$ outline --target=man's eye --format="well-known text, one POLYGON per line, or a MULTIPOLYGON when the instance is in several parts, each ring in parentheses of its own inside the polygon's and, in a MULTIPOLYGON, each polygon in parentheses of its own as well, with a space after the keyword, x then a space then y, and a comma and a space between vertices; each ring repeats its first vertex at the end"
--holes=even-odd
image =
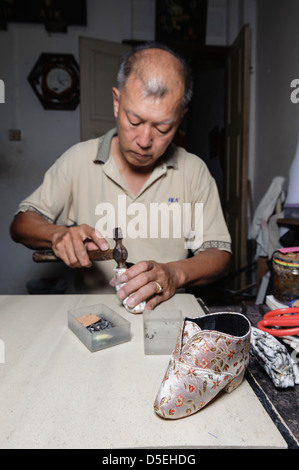
POLYGON ((161 128, 157 128, 158 132, 161 134, 167 134, 170 130, 170 128, 165 128, 167 129, 161 128))
POLYGON ((135 122, 129 121, 129 122, 133 127, 137 127, 140 123, 139 122, 135 122))

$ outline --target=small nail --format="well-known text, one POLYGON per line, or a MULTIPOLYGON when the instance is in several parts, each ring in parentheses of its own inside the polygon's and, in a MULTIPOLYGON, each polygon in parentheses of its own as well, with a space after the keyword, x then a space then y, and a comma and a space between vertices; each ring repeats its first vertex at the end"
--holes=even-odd
POLYGON ((136 302, 135 301, 135 296, 134 298, 131 294, 131 296, 129 296, 127 300, 127 304, 129 307, 133 307, 134 306, 136 302))
POLYGON ((120 277, 120 282, 127 282, 128 280, 127 276, 124 274, 123 273, 120 277))
POLYGON ((101 233, 96 229, 95 230, 96 236, 100 239, 104 238, 103 237, 101 233))
POLYGON ((125 297, 124 291, 120 289, 117 293, 117 295, 122 301, 125 297))

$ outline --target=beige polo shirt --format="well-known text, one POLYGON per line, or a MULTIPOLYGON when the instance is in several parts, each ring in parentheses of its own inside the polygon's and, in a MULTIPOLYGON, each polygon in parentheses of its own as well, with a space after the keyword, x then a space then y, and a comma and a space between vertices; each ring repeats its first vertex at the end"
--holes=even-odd
MULTIPOLYGON (((203 161, 198 157, 172 144, 170 146, 137 196, 128 191, 110 153, 110 143, 117 130, 113 129, 104 136, 77 144, 65 152, 46 173, 42 185, 20 204, 17 212, 31 210, 39 212, 50 222, 64 225, 87 224, 98 229, 113 247, 113 227, 121 227, 124 235, 124 244, 128 251, 128 261, 134 263, 141 260, 152 259, 162 263, 186 258, 189 249, 194 253, 212 247, 227 251, 231 251, 231 240, 224 219, 215 182, 203 161)), ((88 271, 90 281, 94 286, 105 285, 113 276, 114 261, 96 262, 94 269, 88 271)))

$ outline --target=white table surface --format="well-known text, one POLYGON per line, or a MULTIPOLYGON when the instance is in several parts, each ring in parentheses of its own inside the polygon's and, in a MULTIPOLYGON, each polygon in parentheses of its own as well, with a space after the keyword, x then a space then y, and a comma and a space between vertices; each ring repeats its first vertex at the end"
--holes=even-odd
MULTIPOLYGON (((220 393, 216 399, 196 414, 180 420, 163 420, 155 414, 153 407, 155 397, 169 362, 169 355, 144 356, 143 343, 143 316, 129 313, 121 306, 114 295, 22 295, 18 296, 0 296, 0 339, 6 355, 0 364, 0 449, 85 448, 108 449, 123 448, 189 448, 286 448, 286 443, 246 380, 231 394, 220 393), (93 353, 86 348, 67 326, 67 311, 70 309, 104 302, 131 322, 131 341, 93 353)), ((195 298, 188 294, 178 294, 157 308, 180 308, 184 315, 194 317, 203 314, 195 298)))

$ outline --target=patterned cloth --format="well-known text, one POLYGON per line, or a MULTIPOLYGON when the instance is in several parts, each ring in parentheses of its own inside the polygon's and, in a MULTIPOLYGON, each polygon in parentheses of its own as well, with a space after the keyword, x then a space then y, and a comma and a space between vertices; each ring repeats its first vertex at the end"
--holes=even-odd
POLYGON ((275 337, 268 333, 258 329, 259 328, 252 327, 251 345, 250 350, 251 355, 255 357, 270 377, 277 388, 285 388, 292 387, 296 384, 299 384, 299 373, 297 364, 292 359, 285 346, 278 341, 275 337))

